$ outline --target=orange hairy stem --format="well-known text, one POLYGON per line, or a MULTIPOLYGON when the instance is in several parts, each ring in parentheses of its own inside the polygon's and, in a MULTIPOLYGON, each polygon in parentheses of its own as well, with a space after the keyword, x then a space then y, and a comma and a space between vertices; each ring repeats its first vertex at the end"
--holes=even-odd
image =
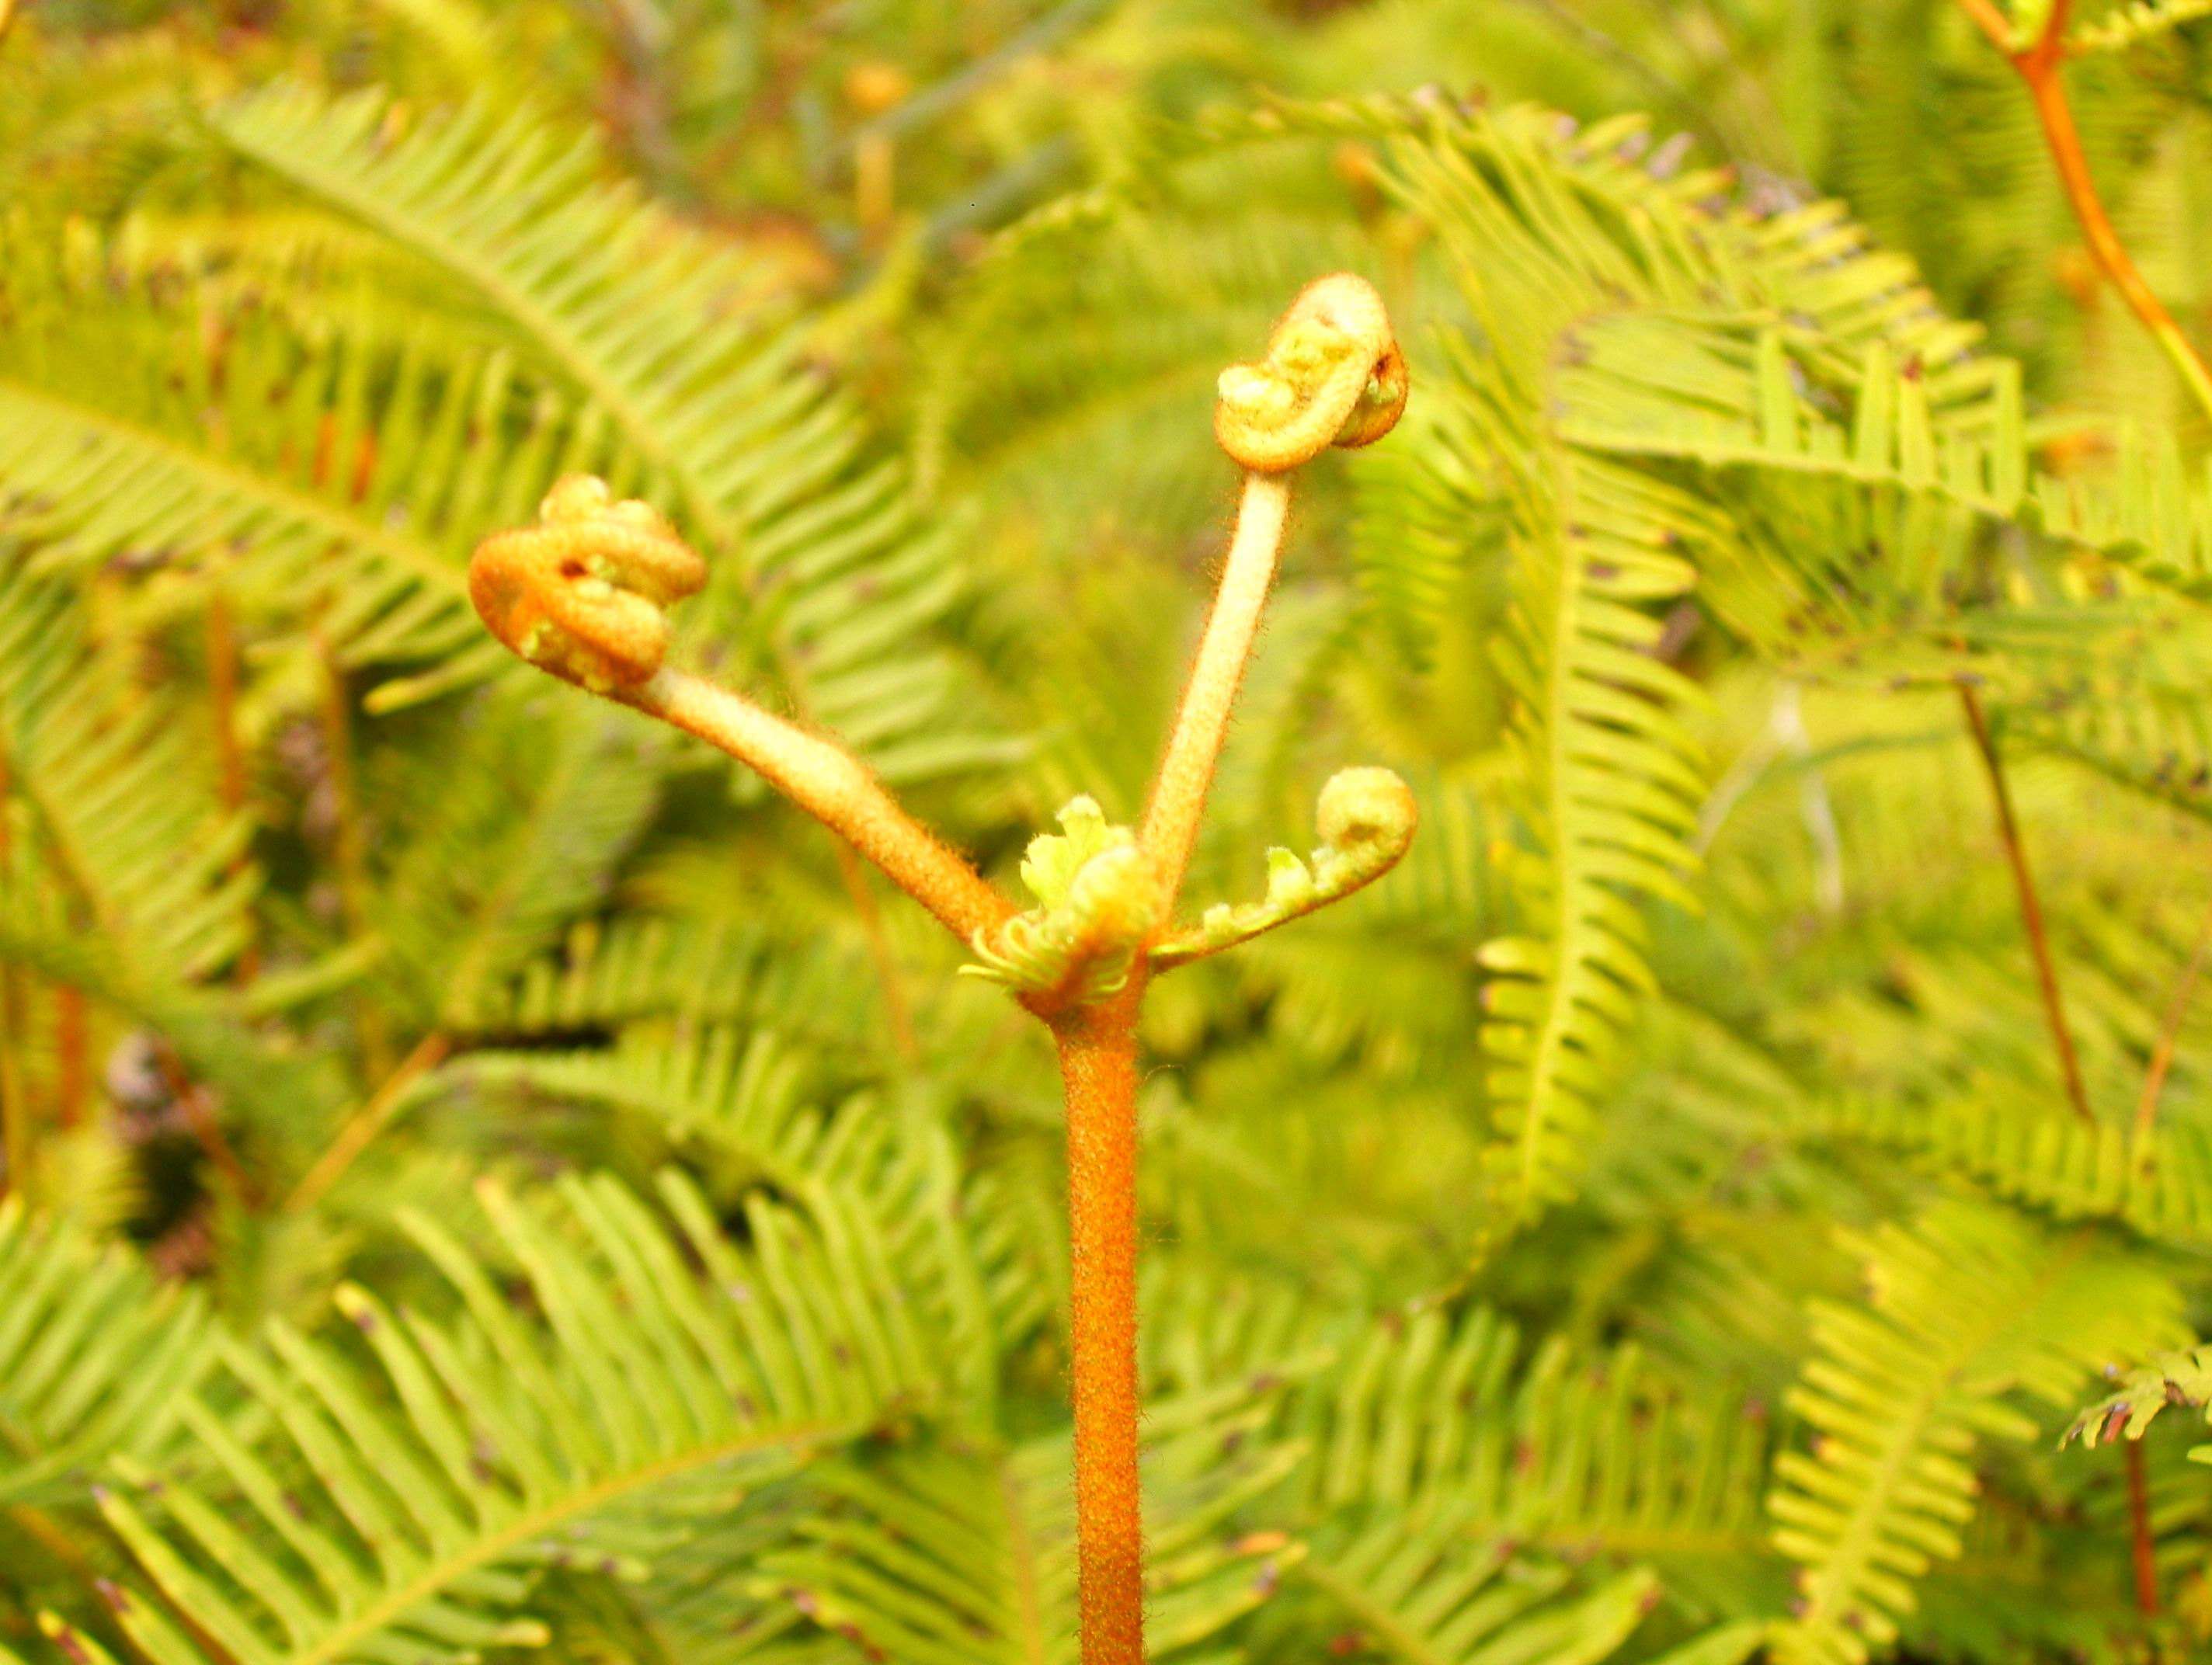
MULTIPOLYGON (((1384 435, 1403 412, 1408 373, 1378 295, 1363 279, 1340 273, 1310 283, 1278 323, 1261 364, 1233 366, 1220 377, 1214 434, 1226 453, 1248 470, 1223 576, 1136 840, 1158 888, 1154 901, 1164 920, 1179 892, 1276 567, 1290 500, 1289 472, 1330 446, 1362 447, 1384 435)), ((1070 1176, 1071 1305, 1082 1665, 1143 1665, 1143 1546, 1138 1456, 1139 1387, 1136 1364, 1136 1025, 1149 968, 1141 951, 1127 982, 1105 1000, 1051 1014, 1066 1091, 1070 1176)))
POLYGON ((620 691, 613 697, 680 727, 743 762, 837 834, 965 942, 1012 917, 1016 909, 963 859, 905 811, 860 762, 840 745, 800 728, 716 684, 685 672, 665 669, 646 684, 620 691))
POLYGON ((2053 0, 2042 29, 2030 45, 2017 46, 2010 25, 1992 0, 1960 0, 1961 7, 2009 62, 2027 88, 2069 204, 2096 264, 2164 352, 2208 416, 2212 416, 2212 368, 2141 274, 2106 210, 2092 175, 2064 84, 2064 66, 2069 52, 2065 38, 2071 0, 2053 0))
POLYGON ((1188 863, 1235 699, 1244 673, 1273 577, 1291 489, 1287 477, 1253 471, 1245 477, 1237 526, 1215 600, 1142 823, 1139 842, 1154 861, 1167 905, 1172 906, 1188 863))
POLYGON ((1071 1246, 1071 1324, 1082 1665, 1143 1665, 1143 1547, 1138 1451, 1139 1390, 1136 1348, 1136 1015, 1144 994, 1141 971, 1107 1003, 1068 1011, 1053 1023, 1066 1093, 1071 1246))
MULTIPOLYGON (((738 758, 825 824, 957 934, 1054 1034, 1066 1092, 1072 1264, 1070 1317, 1082 1665, 1143 1665, 1144 1584, 1136 1339, 1138 1018, 1156 951, 1164 963, 1211 952, 1352 892, 1403 854, 1418 817, 1404 785, 1382 769, 1343 771, 1324 792, 1316 820, 1323 840, 1311 869, 1281 854, 1262 903, 1212 911, 1198 927, 1164 940, 1271 585, 1287 516, 1290 471, 1328 447, 1364 447, 1390 430, 1406 404, 1408 373, 1379 296, 1364 280, 1341 272, 1307 285, 1277 324, 1264 361, 1224 372, 1213 426, 1224 450, 1248 471, 1223 577, 1139 833, 1107 827, 1095 803, 1079 798, 1060 814, 1066 833, 1035 840, 1024 871, 1039 905, 1021 914, 966 861, 914 819, 844 747, 711 682, 667 666, 666 605, 701 587, 704 569, 665 520, 642 502, 615 502, 603 483, 574 477, 556 484, 535 526, 495 534, 480 544, 469 574, 471 599, 495 636, 548 672, 670 723, 738 758)), ((857 894, 902 1028, 896 983, 861 889, 857 894)))

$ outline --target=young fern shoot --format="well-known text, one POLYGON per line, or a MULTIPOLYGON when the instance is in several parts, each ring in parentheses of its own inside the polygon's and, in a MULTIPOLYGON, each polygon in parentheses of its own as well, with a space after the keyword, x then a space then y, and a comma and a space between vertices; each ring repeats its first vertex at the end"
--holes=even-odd
POLYGON ((680 727, 738 758, 845 840, 973 950, 975 973, 1002 981, 1054 1037, 1066 1092, 1070 1179, 1071 1340, 1083 1665, 1142 1665, 1143 1549, 1139 1477, 1135 1290, 1137 1018, 1152 975, 1227 949, 1349 895, 1389 872, 1410 846, 1418 811, 1406 785, 1385 769, 1349 769, 1327 783, 1316 814, 1321 846, 1310 863, 1277 849, 1263 902, 1212 907, 1194 923, 1177 926, 1173 916, 1231 713, 1277 566, 1294 470, 1330 447, 1363 447, 1389 432, 1406 404, 1408 374, 1379 295, 1362 277, 1338 273, 1310 283, 1276 325, 1264 360, 1223 373, 1213 428, 1222 448, 1247 470, 1237 521, 1216 598, 1139 829, 1113 827, 1088 797, 1060 811, 1061 832, 1035 838, 1021 872, 1036 902, 1024 911, 908 812, 851 751, 714 683, 668 665, 667 607, 702 586, 705 568, 659 512, 584 477, 563 478, 544 501, 538 524, 486 538, 471 562, 470 595, 487 626, 513 652, 554 676, 680 727))

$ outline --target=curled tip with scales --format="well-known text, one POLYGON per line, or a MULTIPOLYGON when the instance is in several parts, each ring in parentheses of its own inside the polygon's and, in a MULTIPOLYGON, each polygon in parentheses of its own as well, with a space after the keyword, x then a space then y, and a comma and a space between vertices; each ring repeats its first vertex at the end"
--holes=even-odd
POLYGON ((616 501, 605 481, 575 474, 558 481, 541 503, 538 525, 495 533, 480 543, 468 568, 471 603, 494 635, 518 655, 556 676, 600 694, 614 694, 651 680, 664 663, 670 638, 665 608, 703 587, 706 567, 658 511, 639 500, 616 501))
POLYGON ((1308 283, 1278 321, 1262 362, 1232 366, 1219 376, 1214 423, 1216 439, 1232 459, 1253 471, 1272 474, 1298 466, 1329 447, 1354 447, 1370 444, 1394 428, 1405 407, 1409 386, 1407 367, 1379 294, 1364 277, 1338 272, 1308 283))

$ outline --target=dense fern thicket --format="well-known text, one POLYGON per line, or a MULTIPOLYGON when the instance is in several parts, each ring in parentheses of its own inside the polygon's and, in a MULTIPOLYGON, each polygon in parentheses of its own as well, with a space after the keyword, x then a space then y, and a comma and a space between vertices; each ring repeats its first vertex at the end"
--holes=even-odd
MULTIPOLYGON (((1075 1659, 1060 1106, 1049 1048, 920 915, 747 775, 514 665, 468 610, 468 552, 573 471, 659 505, 708 563, 677 655, 836 733, 996 875, 1079 793, 1131 820, 1190 651, 1236 485, 1206 428, 1215 377, 1317 273, 1364 272, 1389 296, 1415 392, 1389 445, 1312 471, 1193 873, 1199 903, 1258 893, 1268 843, 1307 847, 1315 787, 1344 763, 1387 763, 1413 787, 1421 831, 1396 872, 1329 915, 1162 981, 1145 1019, 1142 1358, 1152 1656, 1194 1665, 2185 1660, 2212 1650, 2212 420, 2090 258, 2021 82, 1965 9, 1917 0, 1219 4, 1219 0, 0 1, 0 1661, 232 1665, 534 1660, 918 1665, 1075 1659)), ((2073 115, 2117 233, 2185 338, 2212 343, 2212 15, 2191 0, 2063 9, 2073 115)))

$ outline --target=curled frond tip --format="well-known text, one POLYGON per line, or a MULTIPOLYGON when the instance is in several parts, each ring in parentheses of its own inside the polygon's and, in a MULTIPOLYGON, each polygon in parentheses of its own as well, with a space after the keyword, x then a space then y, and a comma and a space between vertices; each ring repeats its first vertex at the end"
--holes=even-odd
POLYGON ((489 629, 512 651, 550 672, 596 692, 607 693, 643 684, 662 667, 670 638, 665 608, 702 587, 705 566, 657 510, 638 500, 615 501, 605 482, 588 476, 568 476, 557 482, 541 504, 538 524, 493 534, 479 544, 468 569, 471 599, 489 629))
POLYGON ((1382 876, 1401 860, 1411 845, 1419 819, 1417 803, 1409 787, 1395 773, 1378 766, 1343 769, 1330 778, 1319 796, 1316 821, 1321 845, 1308 861, 1281 848, 1269 852, 1267 894, 1258 902, 1215 905, 1194 926, 1170 933, 1153 948, 1152 963, 1164 969, 1220 951, 1347 896, 1382 876))
POLYGON ((1214 424, 1217 440, 1231 458, 1250 469, 1272 473, 1298 466, 1330 446, 1353 447, 1370 444, 1391 430, 1403 411, 1409 387, 1407 367, 1379 294, 1364 278, 1338 272, 1309 283, 1278 322, 1261 363, 1232 365, 1219 378, 1214 424))

